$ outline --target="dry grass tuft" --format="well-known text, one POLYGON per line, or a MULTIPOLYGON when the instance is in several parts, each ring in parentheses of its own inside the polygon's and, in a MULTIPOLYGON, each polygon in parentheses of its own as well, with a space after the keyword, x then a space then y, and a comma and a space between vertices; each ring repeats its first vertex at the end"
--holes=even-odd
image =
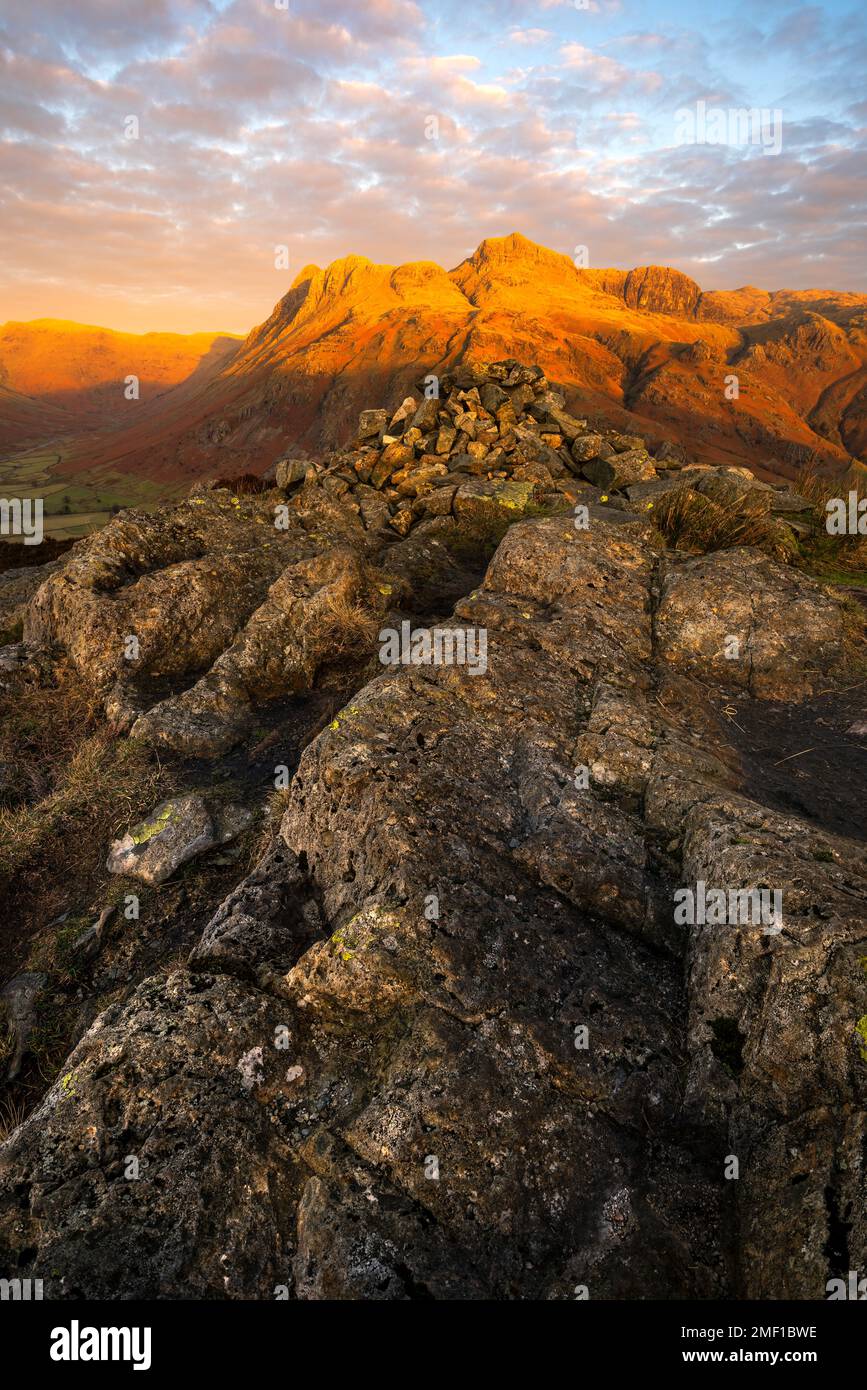
POLYGON ((86 737, 62 768, 52 768, 56 784, 33 805, 0 809, 0 880, 30 870, 39 873, 44 855, 50 856, 49 870, 57 867, 57 842, 77 840, 80 852, 97 845, 103 854, 109 840, 150 808, 169 786, 151 752, 133 741, 117 741, 104 729, 86 737))
POLYGON ((749 493, 723 504, 685 487, 668 493, 661 499, 655 514, 655 525, 669 546, 699 554, 738 547, 758 547, 779 561, 789 564, 797 555, 797 545, 787 528, 769 516, 766 495, 760 492, 749 493))
POLYGON ((867 469, 860 467, 852 467, 845 474, 835 477, 820 473, 814 464, 808 464, 800 471, 793 486, 796 491, 814 504, 818 524, 824 529, 826 503, 834 498, 845 497, 850 490, 854 490, 860 499, 867 496, 867 469))
POLYGON ((28 687, 0 700, 0 761, 6 770, 4 798, 7 802, 19 800, 34 801, 44 796, 50 791, 84 737, 97 728, 99 723, 96 703, 91 692, 69 669, 60 671, 57 684, 47 688, 28 687))
POLYGON ((14 1049, 14 1035, 6 1020, 0 1015, 0 1071, 5 1070, 14 1049))
POLYGON ((854 491, 860 500, 867 495, 867 469, 854 467, 843 475, 835 478, 819 473, 815 466, 809 465, 802 470, 795 483, 795 489, 812 503, 814 534, 803 546, 805 562, 808 568, 819 577, 842 583, 867 583, 867 535, 830 535, 827 530, 827 503, 836 498, 847 499, 850 491, 854 491))
POLYGON ((248 857, 248 871, 252 870, 260 860, 274 845, 278 834, 281 821, 292 800, 291 787, 275 789, 267 795, 257 834, 251 845, 248 857))
POLYGON ((275 485, 271 482, 266 482, 256 475, 248 472, 234 477, 220 477, 215 480, 214 487, 227 489, 237 496, 246 495, 258 495, 268 491, 275 485))
POLYGON ((23 1121, 27 1112, 23 1102, 18 1102, 7 1096, 0 1098, 0 1143, 4 1142, 23 1121))
POLYGON ((57 935, 46 926, 74 906, 88 904, 96 891, 104 892, 104 862, 109 843, 172 791, 169 775, 153 752, 135 741, 114 739, 105 727, 89 691, 68 671, 49 689, 23 688, 4 698, 0 707, 0 760, 6 765, 4 803, 0 803, 0 913, 6 925, 0 950, 0 977, 5 977, 27 959, 38 938, 57 935))
POLYGON ((347 576, 323 588, 317 596, 317 615, 316 632, 317 646, 326 653, 327 664, 348 659, 359 659, 369 655, 377 638, 381 625, 381 616, 372 610, 359 598, 357 586, 351 577, 347 576))

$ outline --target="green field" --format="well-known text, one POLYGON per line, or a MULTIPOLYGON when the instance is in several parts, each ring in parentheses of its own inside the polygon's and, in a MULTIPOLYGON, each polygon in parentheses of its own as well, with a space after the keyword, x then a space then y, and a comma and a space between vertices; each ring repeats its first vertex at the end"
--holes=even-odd
POLYGON ((152 508, 165 498, 166 490, 149 481, 127 476, 106 466, 70 476, 56 476, 63 459, 63 444, 49 448, 42 448, 0 458, 0 498, 43 499, 45 535, 58 539, 80 537, 105 524, 114 511, 131 507, 152 508))

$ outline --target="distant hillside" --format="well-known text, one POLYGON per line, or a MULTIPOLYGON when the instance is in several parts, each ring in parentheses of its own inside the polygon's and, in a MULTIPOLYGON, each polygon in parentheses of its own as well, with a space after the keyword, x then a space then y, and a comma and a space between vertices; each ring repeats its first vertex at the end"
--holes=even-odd
POLYGON ((236 351, 240 340, 224 334, 210 333, 177 334, 167 333, 130 334, 61 320, 41 319, 28 322, 9 322, 0 327, 0 445, 5 449, 25 443, 40 444, 60 433, 129 423, 130 410, 137 404, 124 398, 124 383, 131 374, 139 378, 139 403, 151 401, 161 393, 195 376, 199 381, 221 365, 236 351))

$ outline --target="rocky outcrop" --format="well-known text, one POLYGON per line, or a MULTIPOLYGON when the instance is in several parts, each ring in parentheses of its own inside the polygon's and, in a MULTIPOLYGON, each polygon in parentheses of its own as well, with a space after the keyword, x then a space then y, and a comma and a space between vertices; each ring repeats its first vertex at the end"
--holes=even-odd
POLYGON ((701 289, 690 277, 668 267, 649 266, 633 269, 627 274, 623 289, 623 296, 628 305, 650 312, 689 317, 694 316, 701 297, 701 289))
POLYGON ((666 567, 656 625, 660 657, 717 683, 721 689, 740 685, 759 697, 800 699, 825 685, 827 671, 842 662, 845 626, 841 605, 794 571, 782 568, 757 551, 731 549, 666 567))
MULTIPOLYGON (((187 961, 153 974, 112 1002, 84 1034, 42 1103, 0 1150, 0 1268, 44 1278, 47 1298, 531 1299, 825 1298, 827 1279, 863 1266, 867 1076, 859 1025, 867 1013, 867 872, 863 842, 785 809, 740 752, 741 728, 784 694, 795 712, 820 692, 844 687, 853 622, 837 597, 752 548, 694 556, 666 549, 634 487, 693 487, 675 466, 608 499, 582 476, 584 429, 529 369, 502 362, 481 381, 444 387, 462 413, 415 398, 389 417, 366 411, 359 448, 286 483, 288 492, 234 504, 221 489, 201 501, 229 536, 268 535, 272 549, 226 621, 233 639, 201 639, 206 675, 178 680, 132 727, 162 746, 190 719, 225 751, 223 716, 319 682, 334 651, 334 585, 364 641, 346 654, 357 688, 304 751, 263 854, 215 912, 187 961), (507 468, 465 473, 449 512, 406 509, 395 481, 352 482, 384 458, 409 479, 424 475, 429 455, 453 463, 524 386, 533 448, 550 450, 563 469, 553 488, 507 468), (369 663, 382 626, 404 622, 430 635, 435 624, 485 637, 482 662, 435 658, 430 642, 401 659, 369 663), (679 916, 675 904, 711 891, 782 896, 776 915, 679 916), (289 528, 278 542, 257 518, 285 507, 289 528), (428 447, 446 429, 449 452, 428 447), (409 511, 407 536, 390 523, 409 511)), ((198 563, 230 605, 240 551, 189 563, 169 547, 123 571, 118 540, 105 533, 64 568, 66 592, 96 633, 113 630, 102 606, 143 614, 142 579, 176 593, 172 566, 198 563)), ((107 683, 116 673, 60 615, 60 594, 44 587, 29 619, 107 683)), ((641 440, 597 436, 585 449, 613 459, 645 450, 641 440)), ((163 607, 148 652, 166 652, 173 618, 163 607)))
POLYGON ((301 693, 327 683, 330 666, 362 665, 374 652, 376 632, 410 613, 445 611, 481 577, 486 553, 518 518, 573 513, 576 507, 639 505, 649 512, 668 491, 691 488, 723 499, 752 490, 763 499, 772 524, 783 530, 797 524, 784 495, 737 470, 686 467, 668 451, 655 460, 642 437, 593 429, 566 411, 563 395, 552 389, 540 369, 508 360, 422 379, 396 410, 367 409, 360 415, 357 446, 313 460, 289 456, 277 465, 276 489, 253 495, 212 486, 196 487, 187 501, 161 513, 125 513, 77 546, 68 563, 49 572, 25 614, 24 638, 33 647, 57 642, 102 697, 114 727, 152 744, 191 755, 214 756, 236 745, 250 731, 256 707, 286 689, 301 693))
POLYGON ((75 548, 66 564, 39 589, 24 621, 26 642, 59 641, 97 688, 104 689, 133 671, 138 677, 179 679, 216 659, 289 562, 317 549, 303 534, 265 530, 266 521, 252 499, 239 499, 219 490, 203 493, 166 512, 125 514, 75 548))

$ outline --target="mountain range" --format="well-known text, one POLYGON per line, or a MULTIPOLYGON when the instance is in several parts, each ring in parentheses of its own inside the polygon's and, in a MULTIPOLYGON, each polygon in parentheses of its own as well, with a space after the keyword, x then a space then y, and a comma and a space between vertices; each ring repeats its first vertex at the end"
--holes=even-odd
POLYGON ((569 257, 514 235, 486 240, 451 272, 429 261, 383 266, 352 254, 327 266, 306 265, 269 317, 243 340, 221 333, 131 335, 52 320, 6 324, 0 331, 0 446, 4 451, 4 486, 16 457, 52 448, 51 477, 74 484, 108 476, 121 503, 126 484, 167 496, 210 474, 264 473, 289 448, 316 452, 345 444, 352 436, 359 410, 373 400, 392 400, 421 377, 465 361, 513 357, 537 363, 566 396, 568 409, 602 426, 639 430, 653 444, 669 439, 706 462, 749 465, 761 478, 792 478, 806 461, 832 472, 867 454, 867 295, 817 290, 706 290, 673 268, 581 269, 569 257), (124 383, 132 373, 140 379, 138 399, 126 399, 124 383))

